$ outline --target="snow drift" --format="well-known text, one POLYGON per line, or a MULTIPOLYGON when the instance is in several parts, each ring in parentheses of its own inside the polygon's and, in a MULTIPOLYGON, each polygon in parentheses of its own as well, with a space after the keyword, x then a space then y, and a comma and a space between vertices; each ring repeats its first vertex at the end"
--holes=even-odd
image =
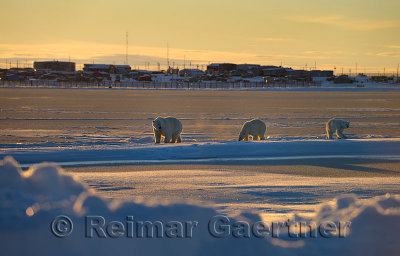
MULTIPOLYGON (((327 202, 319 206, 312 219, 306 220, 294 215, 292 221, 313 221, 318 224, 324 221, 338 222, 342 221, 351 222, 349 233, 346 237, 291 238, 282 232, 279 238, 266 237, 262 238, 235 238, 231 236, 224 238, 214 238, 208 230, 209 219, 219 214, 212 208, 188 203, 165 203, 122 202, 104 199, 98 196, 84 184, 67 174, 59 167, 50 163, 44 163, 32 167, 27 171, 22 171, 17 162, 11 158, 5 158, 0 164, 0 250, 3 255, 80 255, 119 255, 126 253, 142 255, 267 255, 397 255, 400 251, 398 232, 400 228, 400 196, 389 195, 363 200, 352 197, 338 198, 331 202, 327 202), (85 238, 85 216, 98 215, 104 217, 107 221, 114 220, 125 221, 126 215, 138 220, 182 221, 195 220, 199 222, 192 238, 130 238, 124 237, 115 239, 109 238, 85 238), (53 235, 50 226, 53 219, 61 214, 68 216, 74 224, 73 232, 68 237, 60 238, 53 235)), ((230 219, 235 220, 253 222, 262 220, 257 214, 243 214, 230 219)))

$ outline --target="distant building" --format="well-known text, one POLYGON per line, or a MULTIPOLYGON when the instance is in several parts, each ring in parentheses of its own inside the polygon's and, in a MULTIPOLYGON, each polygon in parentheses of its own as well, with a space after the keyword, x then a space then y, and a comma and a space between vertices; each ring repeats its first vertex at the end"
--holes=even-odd
POLYGON ((213 63, 207 66, 207 72, 210 73, 218 73, 220 74, 227 73, 236 69, 237 65, 236 64, 228 63, 213 63))
POLYGON ((130 72, 131 71, 131 67, 128 65, 121 65, 101 64, 84 64, 83 70, 89 72, 102 72, 111 73, 126 74, 130 72))
POLYGON ((303 70, 287 70, 287 72, 286 73, 288 78, 299 80, 307 80, 311 79, 311 71, 303 70))
MULTIPOLYGON (((378 82, 387 82, 389 81, 389 77, 385 76, 371 76, 371 81, 378 82)), ((393 78, 392 79, 393 81, 393 78)))
POLYGON ((249 72, 253 74, 258 76, 259 75, 263 75, 263 73, 261 65, 255 64, 238 64, 236 70, 240 72, 249 72))
POLYGON ((334 72, 331 70, 312 70, 311 73, 311 77, 330 77, 334 76, 334 72))
POLYGON ((263 77, 264 76, 278 77, 285 76, 287 72, 287 69, 282 67, 272 66, 262 66, 263 77))
POLYGON ((179 73, 179 69, 177 68, 169 67, 166 72, 168 74, 178 74, 179 73))
POLYGON ((71 72, 75 72, 75 63, 73 62, 52 61, 41 61, 39 62, 34 62, 34 69, 39 70, 43 70, 60 71, 71 72))
POLYGON ((257 70, 261 70, 261 65, 257 64, 238 64, 236 69, 240 71, 240 70, 247 71, 257 70))
POLYGON ((334 83, 337 84, 350 84, 355 82, 354 80, 350 79, 348 75, 341 75, 339 76, 334 79, 334 83))
POLYGON ((84 64, 83 71, 92 72, 105 72, 109 73, 112 65, 108 64, 84 64))
POLYGON ((180 70, 179 73, 180 76, 191 77, 200 77, 204 75, 204 72, 202 70, 198 69, 182 69, 184 70, 180 70))
POLYGON ((124 74, 126 74, 130 72, 131 70, 131 66, 127 65, 113 65, 117 73, 124 74))

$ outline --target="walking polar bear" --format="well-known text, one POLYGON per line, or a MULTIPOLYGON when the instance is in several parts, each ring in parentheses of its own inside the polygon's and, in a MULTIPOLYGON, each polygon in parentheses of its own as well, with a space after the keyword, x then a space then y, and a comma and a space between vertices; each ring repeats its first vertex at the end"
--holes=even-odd
POLYGON ((349 128, 350 124, 350 122, 343 120, 332 118, 326 124, 326 128, 327 138, 329 139, 333 139, 333 133, 336 132, 337 138, 338 139, 346 139, 347 137, 343 134, 343 130, 349 128))
POLYGON ((264 122, 258 119, 253 119, 253 120, 245 122, 241 129, 239 137, 239 141, 248 141, 249 136, 252 136, 252 140, 265 140, 264 136, 266 131, 266 126, 264 122))
POLYGON ((155 140, 155 143, 160 143, 162 135, 165 138, 163 143, 176 143, 174 142, 180 143, 181 141, 181 133, 183 128, 181 122, 177 119, 173 117, 167 117, 165 118, 161 117, 157 117, 153 122, 153 128, 155 140))

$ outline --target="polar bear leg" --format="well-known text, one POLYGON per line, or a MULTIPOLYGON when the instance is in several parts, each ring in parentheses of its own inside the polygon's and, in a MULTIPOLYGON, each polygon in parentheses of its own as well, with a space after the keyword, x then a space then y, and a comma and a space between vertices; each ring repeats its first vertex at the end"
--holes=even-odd
POLYGON ((248 135, 242 140, 247 141, 249 140, 249 135, 248 135))
POLYGON ((161 133, 156 133, 156 131, 154 135, 155 137, 155 142, 156 144, 160 143, 161 139, 161 133))
POLYGON ((174 134, 172 136, 172 141, 170 142, 175 143, 177 141, 177 137, 180 135, 174 134))
POLYGON ((332 139, 333 133, 330 129, 326 129, 327 137, 327 139, 332 139))
POLYGON ((338 139, 345 139, 348 137, 344 135, 341 130, 337 130, 336 132, 338 139))
POLYGON ((174 142, 179 143, 181 142, 180 132, 178 132, 172 135, 172 143, 176 143, 174 142))
POLYGON ((170 143, 171 141, 171 137, 169 136, 165 136, 164 143, 170 143))
POLYGON ((261 140, 265 140, 264 134, 260 133, 258 135, 260 139, 261 140))

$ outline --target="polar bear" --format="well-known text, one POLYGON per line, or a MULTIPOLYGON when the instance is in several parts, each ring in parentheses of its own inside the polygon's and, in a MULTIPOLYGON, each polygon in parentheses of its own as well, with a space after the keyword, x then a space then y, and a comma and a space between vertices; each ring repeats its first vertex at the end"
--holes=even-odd
POLYGON ((245 122, 241 129, 239 137, 239 141, 243 140, 248 141, 249 135, 252 136, 252 140, 265 140, 264 133, 265 135, 266 130, 266 126, 264 122, 258 119, 253 119, 253 120, 245 122))
POLYGON ((183 128, 181 122, 177 119, 173 117, 167 117, 165 118, 161 117, 157 117, 153 122, 153 128, 155 140, 155 143, 160 143, 161 139, 161 136, 164 136, 164 143, 175 143, 175 142, 179 143, 181 142, 181 138, 180 134, 181 134, 183 128))
POLYGON ((349 128, 350 124, 350 122, 343 120, 332 118, 326 124, 326 129, 327 137, 328 139, 332 139, 333 132, 336 132, 337 138, 338 139, 346 139, 347 137, 342 133, 343 131, 343 129, 345 129, 349 128))

